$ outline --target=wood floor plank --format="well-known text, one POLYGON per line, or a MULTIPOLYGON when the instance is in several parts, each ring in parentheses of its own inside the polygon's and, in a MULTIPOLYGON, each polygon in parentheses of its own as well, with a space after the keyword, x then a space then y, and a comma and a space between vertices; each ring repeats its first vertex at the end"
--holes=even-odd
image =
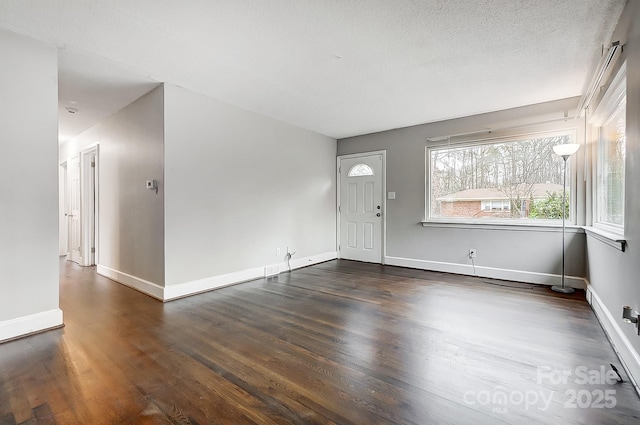
POLYGON ((52 425, 56 424, 54 416, 49 407, 47 403, 37 406, 32 410, 34 418, 34 423, 45 425, 52 425))
POLYGON ((0 417, 0 425, 16 425, 17 423, 12 413, 0 417))
POLYGON ((33 413, 24 389, 22 385, 16 385, 10 393, 10 403, 14 418, 17 423, 22 423, 27 421, 33 417, 33 413))
POLYGON ((61 262, 61 307, 65 313, 65 328, 0 345, 0 424, 338 424, 342 425, 371 424, 635 424, 640 422, 640 400, 628 379, 621 383, 597 382, 587 385, 576 382, 576 367, 595 372, 613 363, 623 370, 582 292, 571 295, 555 294, 548 287, 486 280, 473 277, 338 260, 164 304, 95 274, 95 270, 61 262), (572 394, 593 399, 611 390, 616 405, 610 408, 573 405, 572 394), (541 370, 572 373, 570 378, 560 383, 539 374, 541 370), (539 397, 528 405, 517 398, 539 397), (549 397, 545 405, 540 396, 549 397))

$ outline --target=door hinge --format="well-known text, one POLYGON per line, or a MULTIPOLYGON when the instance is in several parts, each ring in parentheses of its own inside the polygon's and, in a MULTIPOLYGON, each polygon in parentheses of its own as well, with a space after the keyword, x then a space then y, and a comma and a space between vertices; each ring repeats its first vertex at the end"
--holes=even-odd
POLYGON ((95 161, 92 161, 91 163, 91 167, 94 168, 96 164, 95 161))
POLYGON ((95 253, 95 247, 92 247, 91 249, 91 253, 95 253))
POLYGON ((338 212, 341 212, 341 208, 339 204, 338 208, 338 212))

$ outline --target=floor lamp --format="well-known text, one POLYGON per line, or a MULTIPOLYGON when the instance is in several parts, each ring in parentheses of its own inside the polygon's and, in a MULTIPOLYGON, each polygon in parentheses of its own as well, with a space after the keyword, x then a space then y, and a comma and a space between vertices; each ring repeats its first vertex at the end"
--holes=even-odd
POLYGON ((579 144, 562 144, 560 145, 553 146, 553 151, 562 158, 564 162, 563 167, 563 187, 562 210, 562 277, 561 286, 552 286, 553 291, 559 292, 567 294, 575 292, 573 288, 565 286, 565 226, 566 204, 566 186, 567 162, 568 158, 578 150, 580 146, 579 144))

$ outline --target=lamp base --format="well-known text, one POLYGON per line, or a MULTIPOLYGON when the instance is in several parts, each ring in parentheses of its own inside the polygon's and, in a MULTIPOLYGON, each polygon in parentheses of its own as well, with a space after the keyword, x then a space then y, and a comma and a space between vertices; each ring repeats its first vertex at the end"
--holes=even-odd
POLYGON ((567 294, 574 293, 575 291, 573 288, 569 287, 556 286, 552 286, 551 288, 553 291, 567 294))

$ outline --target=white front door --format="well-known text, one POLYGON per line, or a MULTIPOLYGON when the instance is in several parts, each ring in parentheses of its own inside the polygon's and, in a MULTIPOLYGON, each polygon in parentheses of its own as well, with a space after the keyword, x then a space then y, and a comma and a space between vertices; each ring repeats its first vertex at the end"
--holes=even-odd
POLYGON ((68 191, 68 210, 69 223, 68 227, 69 239, 69 260, 77 263, 81 263, 81 199, 80 172, 80 162, 78 157, 68 160, 67 167, 67 177, 69 186, 68 191))
POLYGON ((383 199, 383 155, 378 153, 367 155, 342 157, 339 161, 339 178, 340 182, 339 213, 340 236, 339 247, 340 258, 377 263, 382 263, 382 247, 383 199))

